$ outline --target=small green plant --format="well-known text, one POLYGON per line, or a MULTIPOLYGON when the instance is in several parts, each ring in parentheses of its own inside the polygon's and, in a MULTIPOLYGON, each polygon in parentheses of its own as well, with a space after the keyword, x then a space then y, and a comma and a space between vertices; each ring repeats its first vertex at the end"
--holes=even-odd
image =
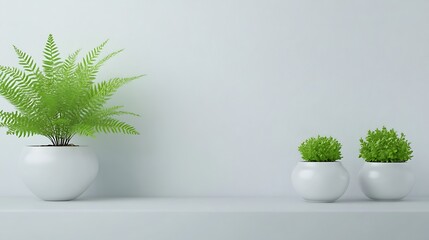
POLYGON ((410 143, 405 137, 404 133, 399 134, 393 129, 388 130, 385 126, 381 130, 377 128, 373 131, 369 130, 367 135, 365 139, 360 139, 361 148, 359 157, 363 159, 368 162, 405 162, 409 160, 413 157, 412 154, 413 152, 411 148, 410 143))
POLYGON ((16 111, 10 112, 0 111, 0 127, 8 128, 7 134, 12 134, 22 138, 34 135, 41 135, 46 137, 56 146, 68 146, 74 135, 93 136, 98 132, 111 133, 138 134, 134 127, 115 118, 124 114, 138 116, 136 114, 122 110, 122 106, 105 107, 106 103, 121 86, 142 76, 123 78, 115 78, 95 83, 96 75, 103 64, 111 58, 119 54, 122 50, 113 52, 98 60, 98 58, 107 41, 103 43, 86 54, 82 61, 76 62, 80 50, 74 52, 64 59, 61 59, 57 46, 52 35, 49 35, 43 53, 44 57, 42 69, 38 67, 31 56, 14 46, 15 51, 19 59, 19 63, 23 68, 10 67, 0 66, 0 94, 16 107, 16 111))
POLYGON ((336 138, 330 137, 319 136, 315 138, 313 137, 306 140, 300 145, 298 149, 301 153, 302 157, 305 161, 316 162, 333 162, 342 158, 341 151, 341 144, 338 140, 334 139, 336 138))

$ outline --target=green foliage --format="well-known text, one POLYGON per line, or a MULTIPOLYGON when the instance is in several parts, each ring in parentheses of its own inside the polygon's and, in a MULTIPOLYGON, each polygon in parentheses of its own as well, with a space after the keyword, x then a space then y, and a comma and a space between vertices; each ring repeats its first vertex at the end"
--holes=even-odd
POLYGON ((134 127, 115 118, 121 115, 138 115, 133 113, 122 110, 122 106, 105 107, 106 103, 119 88, 125 84, 140 77, 116 78, 96 83, 96 75, 103 64, 123 50, 111 53, 99 60, 98 59, 107 41, 90 51, 81 61, 77 63, 77 58, 80 50, 74 52, 64 59, 61 59, 59 51, 52 35, 49 35, 43 52, 44 58, 41 70, 31 56, 14 46, 15 51, 23 70, 13 67, 0 66, 0 94, 16 107, 16 111, 12 112, 0 111, 0 127, 8 128, 7 134, 11 134, 21 137, 40 135, 47 137, 53 145, 60 146, 70 145, 70 141, 74 135, 93 136, 99 132, 110 133, 139 134, 134 127))
POLYGON ((410 142, 405 139, 404 133, 399 134, 393 129, 388 130, 385 126, 381 130, 377 129, 373 131, 369 130, 367 136, 364 141, 361 137, 360 142, 361 146, 360 153, 359 157, 363 159, 368 162, 405 162, 411 159, 413 152, 410 145, 410 142))
POLYGON ((341 143, 337 140, 335 138, 331 137, 318 136, 317 138, 312 137, 306 140, 300 145, 298 149, 301 153, 302 157, 305 161, 316 162, 333 162, 342 158, 341 153, 341 143))

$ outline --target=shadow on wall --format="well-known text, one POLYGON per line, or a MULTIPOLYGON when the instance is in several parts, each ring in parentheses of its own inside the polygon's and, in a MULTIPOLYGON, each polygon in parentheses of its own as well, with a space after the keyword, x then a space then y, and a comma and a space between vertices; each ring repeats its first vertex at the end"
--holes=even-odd
POLYGON ((110 135, 105 135, 97 138, 96 143, 92 145, 99 159, 99 172, 96 180, 85 195, 90 196, 132 196, 137 194, 142 187, 141 175, 142 173, 138 169, 144 169, 144 161, 141 161, 143 157, 141 153, 143 148, 142 143, 138 141, 136 136, 110 135))

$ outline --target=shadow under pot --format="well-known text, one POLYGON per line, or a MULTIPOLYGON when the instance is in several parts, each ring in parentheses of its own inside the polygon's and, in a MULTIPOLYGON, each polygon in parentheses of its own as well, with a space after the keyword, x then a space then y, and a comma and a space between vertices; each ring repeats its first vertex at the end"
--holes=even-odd
POLYGON ((328 162, 306 162, 302 161, 297 164, 292 173, 291 178, 293 186, 300 196, 305 200, 313 202, 333 202, 340 198, 345 192, 349 183, 349 174, 340 161, 328 162))
POLYGON ((403 162, 399 163, 379 162, 365 162, 365 163, 359 174, 359 181, 362 192, 369 198, 374 200, 389 201, 401 200, 409 194, 413 187, 415 178, 407 163, 403 162))
POLYGON ((94 152, 88 146, 29 146, 21 163, 20 169, 23 180, 26 185, 35 195, 41 199, 49 201, 62 201, 73 200, 79 196, 89 187, 96 177, 98 170, 98 161, 94 152))

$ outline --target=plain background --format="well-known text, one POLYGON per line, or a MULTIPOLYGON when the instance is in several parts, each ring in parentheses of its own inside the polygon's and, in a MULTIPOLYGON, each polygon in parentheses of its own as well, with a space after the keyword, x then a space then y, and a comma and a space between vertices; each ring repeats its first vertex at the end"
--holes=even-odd
MULTIPOLYGON (((101 196, 280 196, 295 195, 289 177, 294 166, 300 159, 297 147, 304 139, 318 134, 335 136, 343 143, 343 163, 352 176, 347 195, 352 198, 362 196, 356 181, 357 174, 364 161, 358 158, 359 138, 365 136, 367 130, 385 125, 406 133, 415 152, 410 165, 418 178, 412 195, 417 196, 429 195, 429 150, 428 146, 429 98, 429 1, 355 0, 300 1, 272 0, 141 0, 101 1, 76 0, 70 1, 49 0, 30 1, 1 1, 0 14, 0 64, 17 66, 12 43, 41 61, 43 47, 49 33, 54 35, 62 53, 69 53, 76 49, 89 50, 109 37, 109 51, 125 48, 125 52, 107 64, 99 75, 100 80, 118 76, 147 75, 121 89, 110 102, 141 114, 141 118, 126 118, 142 132, 140 136, 99 135, 97 139, 76 138, 73 143, 94 145, 99 155, 101 164, 98 178, 86 194, 101 196)), ((20 139, 2 134, 0 138, 0 195, 31 195, 18 176, 18 163, 22 150, 29 144, 47 144, 46 140, 39 137, 20 139)), ((8 103, 1 99, 0 108, 13 110, 8 103)))

